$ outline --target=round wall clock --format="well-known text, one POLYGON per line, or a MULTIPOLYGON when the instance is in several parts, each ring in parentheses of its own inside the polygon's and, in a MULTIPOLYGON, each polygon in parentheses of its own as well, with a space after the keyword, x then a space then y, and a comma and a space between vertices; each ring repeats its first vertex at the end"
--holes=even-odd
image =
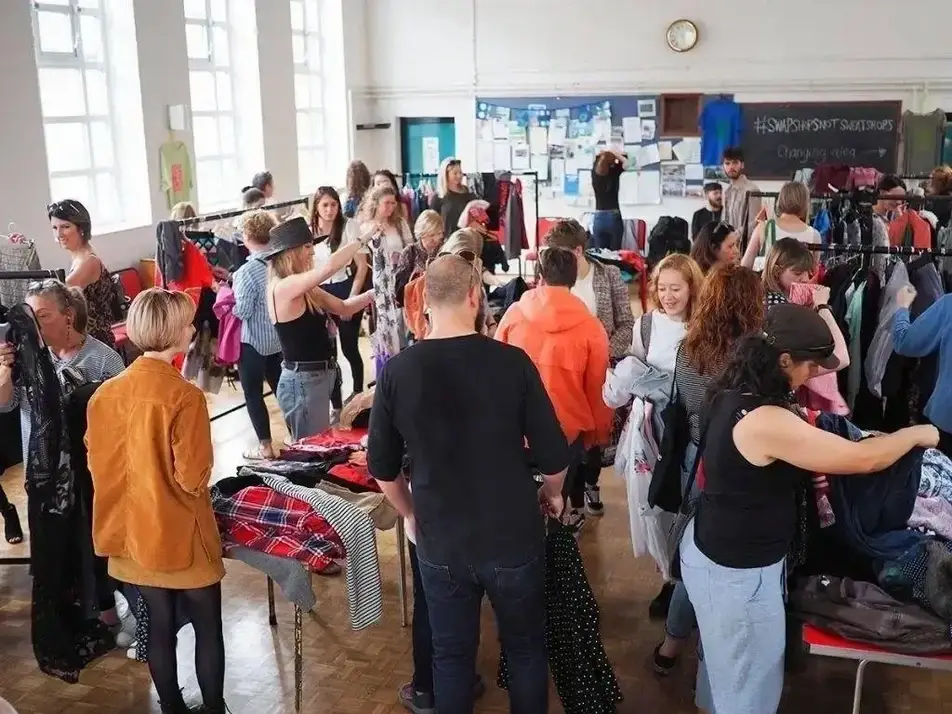
POLYGON ((698 42, 699 34, 697 26, 694 22, 686 19, 681 19, 673 22, 668 28, 666 32, 666 40, 669 47, 676 52, 686 52, 694 48, 698 42))

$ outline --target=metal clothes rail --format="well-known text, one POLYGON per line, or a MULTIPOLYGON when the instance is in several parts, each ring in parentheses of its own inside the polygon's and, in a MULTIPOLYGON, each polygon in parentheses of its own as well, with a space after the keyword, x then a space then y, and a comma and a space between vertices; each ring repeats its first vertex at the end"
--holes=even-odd
POLYGON ((66 274, 64 269, 56 270, 13 271, 0 271, 0 280, 33 280, 56 279, 61 281, 65 281, 66 274))
MULTIPOLYGON (((250 208, 242 208, 218 213, 202 215, 184 219, 177 219, 173 221, 181 226, 185 226, 194 225, 222 220, 239 216, 254 209, 250 208)), ((261 210, 277 210, 307 203, 311 199, 305 195, 296 199, 275 203, 262 205, 258 208, 261 210)))
POLYGON ((952 249, 925 249, 906 246, 873 246, 849 244, 831 244, 826 245, 818 244, 803 244, 810 251, 863 255, 878 255, 915 256, 952 257, 952 249))

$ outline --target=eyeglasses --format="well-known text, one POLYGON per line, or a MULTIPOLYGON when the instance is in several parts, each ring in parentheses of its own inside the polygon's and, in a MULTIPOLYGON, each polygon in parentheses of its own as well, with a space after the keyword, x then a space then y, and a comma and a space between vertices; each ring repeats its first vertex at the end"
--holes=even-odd
POLYGON ((32 293, 45 291, 63 285, 59 280, 52 278, 47 278, 37 281, 30 281, 27 286, 27 291, 32 293))

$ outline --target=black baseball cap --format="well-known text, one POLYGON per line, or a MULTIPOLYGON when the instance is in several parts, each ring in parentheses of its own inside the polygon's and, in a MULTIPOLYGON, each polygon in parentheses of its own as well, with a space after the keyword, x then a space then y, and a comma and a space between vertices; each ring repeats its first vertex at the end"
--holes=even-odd
POLYGON ((773 306, 768 312, 763 331, 765 340, 781 352, 787 353, 795 359, 815 361, 822 369, 833 370, 839 366, 839 361, 833 354, 835 345, 829 328, 824 320, 814 309, 789 303, 773 306))

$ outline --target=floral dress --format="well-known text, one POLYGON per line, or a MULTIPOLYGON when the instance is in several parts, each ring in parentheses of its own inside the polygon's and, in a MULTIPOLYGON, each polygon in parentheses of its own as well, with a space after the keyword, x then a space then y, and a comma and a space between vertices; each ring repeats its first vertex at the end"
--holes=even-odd
POLYGON ((404 322, 402 309, 396 302, 396 277, 397 265, 402 249, 409 241, 406 231, 395 231, 374 238, 371 242, 372 264, 372 273, 374 289, 374 304, 376 315, 376 327, 371 339, 375 363, 375 368, 378 375, 388 360, 407 346, 408 338, 407 329, 404 322))
POLYGON ((87 334, 91 335, 111 348, 115 348, 115 340, 112 330, 112 325, 117 317, 114 312, 117 295, 115 286, 109 273, 104 264, 101 263, 101 272, 96 281, 84 287, 83 292, 87 305, 88 319, 87 334))

